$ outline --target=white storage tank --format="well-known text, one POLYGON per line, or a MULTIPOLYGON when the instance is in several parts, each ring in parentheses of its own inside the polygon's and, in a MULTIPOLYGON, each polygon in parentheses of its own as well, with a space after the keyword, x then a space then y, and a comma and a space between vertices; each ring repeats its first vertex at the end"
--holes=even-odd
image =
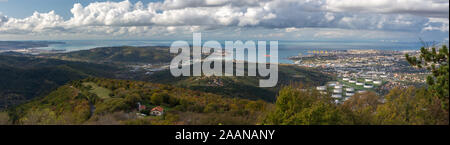
POLYGON ((373 85, 366 85, 368 84, 364 85, 364 88, 368 88, 369 89, 373 88, 373 85))
POLYGON ((320 91, 324 91, 328 88, 325 86, 317 86, 316 89, 320 91))
POLYGON ((368 92, 364 90, 360 90, 360 91, 357 92, 359 93, 363 93, 368 92))
POLYGON ((352 92, 356 90, 353 88, 348 88, 344 89, 348 92, 352 92))
POLYGON ((377 85, 381 85, 382 81, 376 80, 378 81, 373 81, 373 83, 377 85))
POLYGON ((335 98, 342 98, 342 95, 340 94, 333 94, 332 97, 335 98))
POLYGON ((346 93, 346 96, 350 97, 356 94, 354 93, 346 93))
POLYGON ((342 89, 335 89, 334 88, 333 93, 342 93, 342 89))

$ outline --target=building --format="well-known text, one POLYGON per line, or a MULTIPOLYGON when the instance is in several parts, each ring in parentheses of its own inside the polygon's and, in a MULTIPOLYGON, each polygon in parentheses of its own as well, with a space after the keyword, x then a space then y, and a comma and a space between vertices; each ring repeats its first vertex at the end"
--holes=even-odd
POLYGON ((327 89, 326 86, 317 86, 316 89, 320 91, 325 91, 327 89))
POLYGON ((354 92, 356 90, 353 88, 346 88, 346 91, 349 92, 354 92))
POLYGON ((145 105, 141 105, 140 101, 138 104, 138 111, 141 111, 146 110, 146 106, 145 105))
POLYGON ((364 88, 370 89, 373 88, 373 85, 366 85, 368 84, 364 85, 364 88))
POLYGON ((156 107, 152 109, 151 108, 150 115, 156 116, 160 116, 164 114, 164 108, 163 108, 159 106, 156 107))
POLYGON ((378 81, 373 81, 374 84, 379 85, 383 82, 376 80, 378 81))
POLYGON ((337 98, 342 98, 342 95, 340 94, 334 94, 330 97, 337 98))
POLYGON ((333 93, 342 93, 342 89, 335 89, 334 88, 333 93))

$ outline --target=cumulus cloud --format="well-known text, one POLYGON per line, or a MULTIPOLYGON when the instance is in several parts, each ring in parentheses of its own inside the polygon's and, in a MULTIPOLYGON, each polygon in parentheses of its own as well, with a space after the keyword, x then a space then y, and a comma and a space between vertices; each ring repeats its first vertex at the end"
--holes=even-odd
POLYGON ((428 17, 432 17, 449 18, 449 0, 362 0, 364 1, 358 0, 326 0, 324 8, 331 11, 340 12, 362 12, 394 14, 408 14, 428 17))
POLYGON ((266 28, 282 28, 287 32, 293 32, 302 28, 332 28, 356 30, 409 31, 415 32, 428 31, 436 31, 449 32, 448 13, 449 0, 366 0, 362 1, 352 0, 319 0, 315 1, 307 0, 250 0, 246 1, 238 0, 167 0, 160 2, 152 2, 145 4, 141 2, 133 3, 127 0, 120 2, 94 2, 84 6, 76 2, 70 11, 73 17, 66 20, 52 11, 47 13, 40 13, 36 12, 31 16, 23 19, 11 18, 0 14, 0 32, 5 33, 52 33, 56 32, 73 33, 125 35, 153 34, 183 32, 189 32, 203 30, 222 29, 226 27, 251 28, 257 27, 266 28))
POLYGON ((13 33, 28 32, 39 32, 44 31, 50 29, 60 29, 62 24, 64 23, 64 22, 63 18, 58 15, 55 14, 53 10, 48 13, 42 13, 34 12, 32 16, 23 19, 9 18, 5 16, 0 16, 0 31, 13 33))
POLYGON ((188 8, 209 7, 219 7, 229 5, 233 7, 253 7, 258 6, 262 3, 268 2, 273 0, 166 0, 163 2, 150 3, 149 6, 150 7, 154 9, 161 10, 181 9, 188 8))
POLYGON ((151 25, 151 20, 154 16, 155 12, 151 10, 144 8, 142 2, 139 2, 134 5, 128 1, 121 2, 98 2, 92 3, 85 7, 78 3, 71 9, 73 16, 67 23, 67 25, 80 26, 86 26, 84 25, 93 26, 136 26, 151 25))
POLYGON ((449 20, 444 18, 429 18, 429 21, 424 25, 427 26, 422 29, 425 31, 432 30, 436 30, 445 32, 449 32, 449 20))
POLYGON ((0 13, 0 25, 2 25, 2 24, 7 22, 8 21, 8 17, 0 13))

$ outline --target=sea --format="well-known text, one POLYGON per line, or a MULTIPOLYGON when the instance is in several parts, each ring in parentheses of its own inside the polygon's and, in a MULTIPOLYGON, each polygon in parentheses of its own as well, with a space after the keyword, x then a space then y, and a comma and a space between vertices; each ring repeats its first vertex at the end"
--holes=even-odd
MULTIPOLYGON (((417 42, 396 42, 374 41, 360 41, 356 42, 352 41, 278 41, 279 45, 278 54, 278 59, 279 63, 285 63, 289 64, 294 63, 287 58, 300 55, 306 55, 312 51, 330 51, 341 50, 358 49, 391 50, 395 51, 414 50, 419 50, 422 45, 419 41, 417 42)), ((169 46, 175 41, 171 40, 57 40, 57 42, 64 42, 64 44, 53 44, 48 47, 43 47, 38 49, 68 52, 83 50, 87 50, 99 47, 127 46, 169 46)), ((224 41, 219 41, 222 45, 224 49, 224 41)), ((187 40, 188 43, 192 43, 192 41, 187 40)), ((56 41, 54 40, 48 40, 51 41, 56 41)))

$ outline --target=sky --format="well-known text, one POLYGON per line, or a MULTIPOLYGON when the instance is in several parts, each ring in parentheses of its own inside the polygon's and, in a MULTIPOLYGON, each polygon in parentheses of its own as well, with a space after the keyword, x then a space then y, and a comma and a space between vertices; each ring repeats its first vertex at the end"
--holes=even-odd
POLYGON ((448 42, 449 28, 449 0, 245 0, 113 0, 106 1, 101 0, 0 0, 0 40, 90 40, 94 39, 107 40, 176 40, 192 38, 192 32, 201 32, 204 39, 215 40, 281 40, 304 41, 357 41, 402 42, 417 42, 420 38, 427 41, 448 42))

